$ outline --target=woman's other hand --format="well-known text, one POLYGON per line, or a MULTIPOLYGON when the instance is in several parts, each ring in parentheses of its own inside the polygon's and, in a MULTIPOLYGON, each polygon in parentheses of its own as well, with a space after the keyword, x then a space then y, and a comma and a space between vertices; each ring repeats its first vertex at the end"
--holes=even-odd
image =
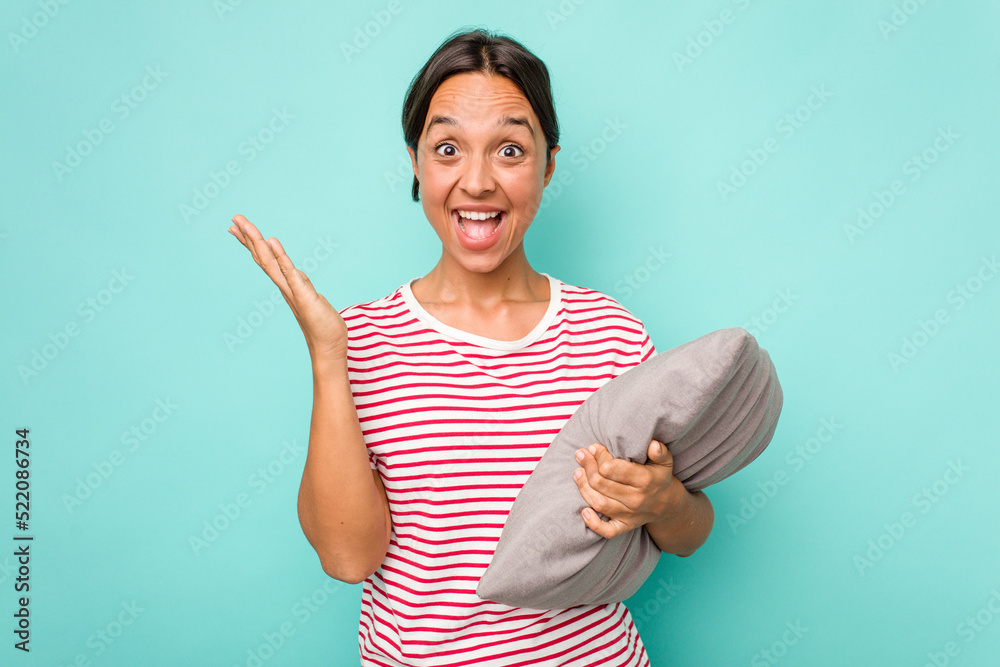
POLYGON ((586 526, 607 539, 649 523, 658 522, 668 519, 682 501, 687 492, 680 480, 673 476, 673 459, 665 446, 653 439, 649 448, 649 462, 645 464, 614 458, 606 448, 597 443, 577 452, 577 459, 583 471, 575 473, 575 479, 582 496, 589 506, 582 513, 586 526), (607 521, 602 520, 594 510, 608 517, 607 521))
POLYGON ((228 231, 249 250, 254 260, 277 286, 291 309, 304 334, 312 360, 336 358, 346 359, 348 338, 347 327, 339 312, 320 294, 316 291, 306 274, 295 268, 278 240, 273 237, 265 240, 259 230, 242 215, 236 214, 228 231))

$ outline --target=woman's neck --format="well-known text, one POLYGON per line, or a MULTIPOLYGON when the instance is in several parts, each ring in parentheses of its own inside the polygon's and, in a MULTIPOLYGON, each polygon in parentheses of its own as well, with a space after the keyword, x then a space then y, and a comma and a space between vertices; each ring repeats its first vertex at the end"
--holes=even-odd
POLYGON ((504 264, 489 272, 477 272, 469 270, 444 254, 434 268, 411 285, 414 296, 421 304, 435 304, 461 307, 466 304, 478 308, 499 306, 503 303, 529 303, 546 302, 550 299, 548 279, 529 265, 522 252, 521 261, 517 263, 515 255, 508 257, 504 264))

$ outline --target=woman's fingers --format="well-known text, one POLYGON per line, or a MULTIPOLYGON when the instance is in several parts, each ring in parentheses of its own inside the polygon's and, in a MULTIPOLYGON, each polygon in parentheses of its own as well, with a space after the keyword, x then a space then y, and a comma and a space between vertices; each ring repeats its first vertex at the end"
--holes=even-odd
POLYGON ((256 262, 275 283, 291 306, 290 299, 292 295, 285 273, 278 262, 271 244, 267 242, 257 228, 242 215, 238 215, 233 218, 239 228, 244 240, 244 244, 249 248, 256 262))
POLYGON ((246 218, 242 215, 238 215, 233 218, 238 233, 237 237, 250 252, 255 262, 263 269, 263 267, 248 230, 248 226, 252 226, 246 218))
MULTIPOLYGON (((253 251, 248 242, 243 235, 240 229, 234 224, 229 230, 232 235, 245 247, 251 252, 251 255, 253 255, 253 251)), ((255 262, 256 260, 255 256, 254 258, 255 262)))
POLYGON ((245 243, 253 256, 254 260, 266 271, 265 262, 265 258, 262 252, 266 244, 260 231, 242 215, 238 215, 233 218, 238 226, 243 236, 245 243))
POLYGON ((243 216, 238 215, 233 218, 234 225, 228 230, 249 249, 255 260, 278 287, 301 327, 311 354, 345 356, 348 337, 346 325, 336 309, 321 295, 317 292, 306 275, 295 267, 280 242, 274 236, 266 240, 256 227, 243 216))
POLYGON ((298 298, 312 286, 306 284, 302 278, 303 274, 295 267, 281 245, 278 239, 272 237, 268 242, 268 247, 271 251, 276 263, 283 274, 293 297, 298 298))
POLYGON ((306 284, 314 291, 316 291, 312 284, 307 275, 299 269, 298 273, 302 280, 306 284))
POLYGON ((275 283, 298 320, 300 308, 309 302, 311 292, 313 298, 317 298, 314 288, 304 273, 295 267, 278 239, 273 237, 265 240, 259 230, 242 215, 234 216, 237 228, 243 238, 245 245, 250 248, 255 260, 275 283))

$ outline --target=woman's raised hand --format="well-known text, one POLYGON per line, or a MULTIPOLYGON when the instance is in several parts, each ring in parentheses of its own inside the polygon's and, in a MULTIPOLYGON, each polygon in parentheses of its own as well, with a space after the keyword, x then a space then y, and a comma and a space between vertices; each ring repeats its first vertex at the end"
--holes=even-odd
POLYGON ((273 237, 265 240, 257 228, 242 215, 237 214, 233 219, 234 224, 228 229, 250 252, 253 258, 277 286, 291 309, 305 337, 312 359, 346 359, 348 338, 347 326, 337 310, 320 294, 314 288, 306 274, 295 268, 278 240, 273 237))

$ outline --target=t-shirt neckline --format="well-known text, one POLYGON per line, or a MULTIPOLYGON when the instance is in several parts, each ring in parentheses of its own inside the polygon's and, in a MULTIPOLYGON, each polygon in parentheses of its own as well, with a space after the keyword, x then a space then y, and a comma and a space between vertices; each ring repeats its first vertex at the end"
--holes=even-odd
POLYGON ((411 284, 421 277, 416 277, 403 284, 399 289, 404 302, 419 320, 442 335, 488 349, 500 351, 520 350, 534 343, 549 328, 559 310, 562 300, 563 292, 561 282, 544 272, 539 272, 549 280, 550 298, 548 306, 543 316, 533 329, 523 338, 513 341, 506 341, 488 338, 458 329, 440 321, 423 308, 412 293, 411 284))

